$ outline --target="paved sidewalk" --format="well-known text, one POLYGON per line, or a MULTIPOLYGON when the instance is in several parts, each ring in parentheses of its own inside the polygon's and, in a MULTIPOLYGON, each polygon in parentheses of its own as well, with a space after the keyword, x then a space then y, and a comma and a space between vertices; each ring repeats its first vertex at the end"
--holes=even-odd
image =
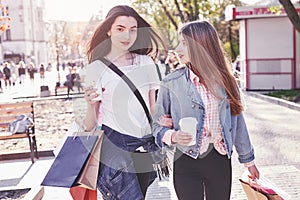
MULTIPOLYGON (((256 151, 258 167, 262 174, 269 179, 289 195, 291 200, 296 200, 300 199, 300 168, 299 143, 300 141, 299 136, 300 128, 297 121, 300 117, 300 112, 292 111, 277 105, 259 99, 260 95, 255 98, 249 96, 247 98, 249 109, 246 114, 246 118, 252 138, 252 142, 256 151), (267 122, 266 120, 271 118, 275 118, 267 122), (256 115, 259 111, 262 115, 256 115)), ((33 188, 32 192, 40 190, 40 184, 51 165, 53 161, 53 157, 45 157, 38 160, 32 165, 30 159, 5 161, 0 161, 0 193, 5 190, 21 188, 33 188)), ((173 187, 171 177, 170 180, 161 181, 157 181, 152 184, 148 191, 146 200, 177 200, 173 187)), ((231 200, 246 200, 246 197, 238 180, 241 176, 245 169, 237 160, 237 154, 234 152, 232 160, 233 172, 233 183, 231 196, 231 200)), ((60 188, 45 187, 43 200, 71 200, 68 189, 60 188)))
MULTIPOLYGON (((24 160, 2 161, 0 163, 0 194, 3 190, 26 188, 33 188, 33 192, 37 192, 41 188, 40 184, 52 163, 53 161, 53 157, 46 157, 38 160, 32 165, 29 159, 24 160)), ((300 173, 298 169, 293 166, 287 165, 277 166, 270 166, 260 167, 260 169, 266 177, 271 178, 272 181, 276 182, 276 185, 289 194, 294 197, 299 197, 300 191, 299 182, 300 184, 300 173), (292 178, 293 182, 288 183, 285 181, 292 178)), ((171 177, 170 180, 158 181, 157 179, 150 187, 147 194, 147 200, 177 200, 177 198, 173 187, 171 177)), ((247 199, 238 180, 244 171, 244 167, 237 163, 236 158, 233 158, 233 183, 231 199, 234 200, 245 200, 247 199)), ((44 187, 44 191, 43 200, 70 200, 72 199, 67 189, 63 188, 49 187, 44 187)), ((294 200, 299 198, 290 198, 294 200)), ((98 199, 101 199, 100 194, 98 199)))
MULTIPOLYGON (((40 189, 40 184, 51 165, 53 161, 53 157, 47 157, 37 160, 33 165, 29 159, 20 160, 4 161, 0 161, 0 193, 4 190, 12 189, 27 188, 35 188, 35 192, 39 187, 40 189)), ((147 196, 146 200, 177 200, 177 197, 173 188, 172 179, 170 176, 169 180, 158 181, 158 179, 152 184, 148 190, 147 196)), ((44 193, 43 200, 67 200, 72 199, 69 194, 68 189, 63 188, 49 187, 44 187, 44 193)), ((233 191, 233 199, 246 199, 244 195, 238 182, 234 180, 233 191)), ((235 177, 239 177, 241 173, 241 170, 235 167, 234 174, 235 177)))

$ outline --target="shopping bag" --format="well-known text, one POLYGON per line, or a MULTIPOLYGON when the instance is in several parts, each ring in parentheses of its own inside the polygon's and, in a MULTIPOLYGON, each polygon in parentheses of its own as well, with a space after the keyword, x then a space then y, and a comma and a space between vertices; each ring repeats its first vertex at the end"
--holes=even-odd
POLYGON ((80 132, 84 132, 84 128, 81 126, 79 122, 73 121, 65 135, 64 135, 60 141, 56 146, 56 147, 53 151, 54 156, 56 157, 60 151, 65 142, 68 137, 69 136, 73 136, 76 134, 74 133, 80 132))
MULTIPOLYGON (((69 191, 74 200, 97 200, 97 180, 100 161, 100 155, 103 136, 103 131, 96 130, 95 134, 99 136, 99 139, 84 169, 78 181, 79 186, 71 187, 69 191)), ((75 133, 78 135, 85 135, 85 133, 75 133)))
POLYGON ((271 189, 263 188, 261 186, 253 184, 251 184, 248 182, 244 182, 243 180, 239 179, 241 184, 242 184, 243 189, 245 192, 248 199, 249 200, 283 200, 281 197, 272 190, 271 189))
MULTIPOLYGON (((84 168, 82 173, 79 178, 77 182, 81 187, 84 187, 88 189, 95 190, 97 187, 97 180, 99 167, 100 161, 100 156, 101 148, 103 137, 103 130, 96 130, 94 134, 95 136, 96 134, 99 138, 92 152, 90 157, 87 162, 87 163, 84 168)), ((81 135, 86 133, 77 133, 77 135, 81 135)))
POLYGON ((89 189, 79 186, 75 186, 75 187, 70 188, 70 193, 71 195, 73 200, 97 200, 97 190, 93 190, 89 189))
POLYGON ((242 179, 239 179, 244 191, 245 191, 246 195, 249 200, 286 200, 290 199, 289 195, 285 192, 279 188, 262 174, 261 172, 260 174, 260 178, 255 180, 253 180, 248 176, 249 172, 247 171, 246 170, 242 176, 242 179))
POLYGON ((87 162, 91 155, 98 140, 99 140, 99 136, 95 135, 88 135, 86 136, 68 136, 54 161, 41 184, 41 185, 45 186, 64 187, 69 188, 73 186, 77 186, 79 182, 77 182, 81 175, 87 162))

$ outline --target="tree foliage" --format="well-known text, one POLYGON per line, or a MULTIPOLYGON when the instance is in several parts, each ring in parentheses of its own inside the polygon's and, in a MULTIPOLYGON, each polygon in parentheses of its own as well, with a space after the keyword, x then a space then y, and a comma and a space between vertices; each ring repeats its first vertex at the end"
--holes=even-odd
POLYGON ((229 1, 221 0, 217 1, 205 0, 132 0, 132 4, 135 9, 147 19, 152 23, 161 28, 164 35, 167 39, 171 47, 175 47, 177 43, 176 37, 176 33, 179 27, 183 24, 187 22, 202 19, 204 19, 212 23, 216 28, 223 43, 229 42, 231 46, 230 45, 231 52, 227 52, 233 57, 233 59, 237 56, 238 52, 234 51, 234 50, 238 44, 238 22, 225 22, 225 10, 226 6, 232 4, 236 6, 242 5, 239 0, 227 0, 229 1))

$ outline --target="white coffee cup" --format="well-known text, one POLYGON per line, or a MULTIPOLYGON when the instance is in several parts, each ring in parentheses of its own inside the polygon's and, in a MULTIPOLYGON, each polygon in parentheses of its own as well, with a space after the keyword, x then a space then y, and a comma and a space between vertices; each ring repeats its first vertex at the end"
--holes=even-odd
POLYGON ((97 97, 93 98, 92 101, 101 101, 102 99, 102 86, 101 82, 97 82, 94 86, 91 86, 96 89, 95 95, 97 95, 97 97))
POLYGON ((190 145, 195 145, 196 143, 197 124, 198 123, 196 118, 192 117, 184 117, 186 118, 181 118, 179 121, 180 130, 183 132, 187 133, 191 135, 193 139, 192 140, 189 144, 190 145))
POLYGON ((82 85, 85 89, 92 88, 96 90, 96 92, 91 94, 91 95, 95 97, 91 100, 93 101, 101 101, 102 99, 102 85, 100 80, 101 76, 101 75, 98 69, 98 65, 96 63, 92 63, 90 64, 80 71, 80 75, 82 83, 82 85))

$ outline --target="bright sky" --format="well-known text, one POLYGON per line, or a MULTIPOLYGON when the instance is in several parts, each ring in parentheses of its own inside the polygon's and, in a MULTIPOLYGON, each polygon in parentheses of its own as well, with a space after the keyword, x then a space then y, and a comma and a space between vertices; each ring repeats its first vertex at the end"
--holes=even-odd
POLYGON ((46 12, 46 19, 50 20, 54 20, 77 21, 88 21, 93 14, 93 13, 97 13, 99 10, 103 9, 103 17, 105 17, 110 8, 111 8, 116 5, 123 4, 125 4, 130 5, 129 0, 45 0, 46 12))
MULTIPOLYGON (((125 4, 130 5, 130 0, 45 0, 46 8, 46 19, 53 20, 78 21, 88 21, 93 13, 97 13, 99 10, 103 9, 103 17, 105 17, 107 13, 112 7, 116 5, 125 4)), ((262 0, 241 0, 241 1, 249 4, 253 4, 262 0)))

